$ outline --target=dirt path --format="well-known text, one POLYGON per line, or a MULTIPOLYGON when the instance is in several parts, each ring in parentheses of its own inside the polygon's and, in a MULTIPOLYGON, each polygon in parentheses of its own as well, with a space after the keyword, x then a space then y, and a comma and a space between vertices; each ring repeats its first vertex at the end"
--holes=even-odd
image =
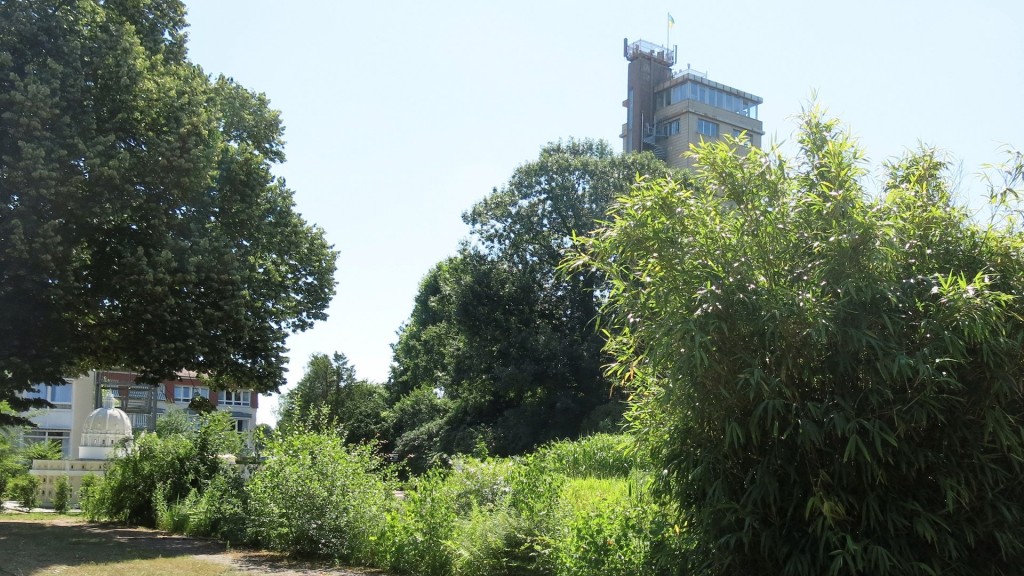
POLYGON ((155 530, 89 523, 70 517, 31 519, 20 518, 16 515, 4 514, 0 516, 0 575, 13 574, 47 573, 60 567, 129 560, 188 556, 198 560, 222 565, 227 569, 246 574, 271 574, 281 576, 385 576, 384 572, 355 568, 335 568, 318 564, 294 561, 270 552, 242 550, 228 550, 223 543, 213 540, 172 535, 155 530), (18 558, 23 564, 6 571, 2 565, 4 558, 18 558))

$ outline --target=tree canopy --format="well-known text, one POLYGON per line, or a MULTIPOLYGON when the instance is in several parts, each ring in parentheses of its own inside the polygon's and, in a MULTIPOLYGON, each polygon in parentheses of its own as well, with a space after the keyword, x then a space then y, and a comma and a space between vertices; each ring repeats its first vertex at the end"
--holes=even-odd
POLYGON ((283 395, 280 402, 278 428, 287 431, 304 431, 317 433, 336 432, 342 435, 347 443, 358 443, 380 439, 385 433, 384 413, 386 408, 386 393, 382 385, 356 379, 355 369, 344 354, 334 352, 333 356, 314 354, 310 357, 305 373, 296 386, 283 395))
POLYGON ((142 381, 157 381, 185 368, 209 375, 214 381, 265 391, 283 384, 284 337, 323 318, 334 289, 335 256, 320 230, 295 213, 292 193, 270 168, 284 159, 281 121, 264 96, 247 90, 227 77, 212 79, 186 57, 185 8, 178 0, 37 2, 14 0, 0 4, 0 398, 23 410, 28 405, 15 394, 38 382, 53 383, 92 367, 123 366, 139 371, 142 381))
MULTIPOLYGON (((603 142, 571 140, 543 147, 538 158, 517 168, 506 185, 496 189, 463 216, 471 228, 471 239, 455 256, 438 264, 423 280, 410 319, 402 329, 396 349, 389 387, 395 400, 422 388, 439 391, 450 403, 442 421, 418 426, 441 436, 434 444, 447 452, 472 452, 481 444, 496 454, 516 454, 553 438, 577 436, 600 405, 609 404, 611 390, 601 371, 603 342, 595 326, 597 290, 604 284, 600 277, 586 270, 564 275, 556 270, 574 236, 592 231, 613 197, 629 190, 639 176, 666 176, 669 170, 652 155, 617 155, 603 142)), ((396 434, 413 433, 412 429, 397 422, 396 434)))
MULTIPOLYGON (((1024 381, 1024 234, 1012 219, 979 224, 954 199, 947 163, 936 151, 924 148, 887 164, 880 196, 865 191, 863 155, 836 121, 815 108, 803 116, 797 158, 789 161, 776 151, 735 154, 740 143, 729 138, 697 149, 695 186, 653 181, 615 202, 612 221, 583 243, 577 266, 602 270, 611 282, 606 316, 613 325, 614 374, 637 387, 632 423, 662 474, 664 492, 679 509, 682 536, 697 543, 688 574, 1008 574, 1018 571, 1024 556, 1024 453, 1022 385, 1024 381)), ((1014 199, 1024 171, 1018 154, 996 196, 1014 199)))

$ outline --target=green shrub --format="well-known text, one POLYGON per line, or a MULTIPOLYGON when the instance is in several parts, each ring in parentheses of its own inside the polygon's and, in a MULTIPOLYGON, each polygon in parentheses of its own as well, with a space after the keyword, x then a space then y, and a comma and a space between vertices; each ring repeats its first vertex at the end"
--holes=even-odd
MULTIPOLYGON (((17 452, 15 446, 16 437, 13 428, 6 429, 0 428, 0 495, 5 495, 7 492, 7 485, 10 479, 25 471, 24 467, 20 464, 17 452)), ((5 402, 0 401, 0 415, 6 410, 9 410, 5 402)))
POLYGON ((503 507, 511 491, 511 475, 517 464, 513 459, 480 459, 465 457, 457 457, 452 461, 450 470, 442 474, 446 488, 451 492, 457 515, 461 517, 467 515, 471 509, 481 507, 485 509, 503 507))
MULTIPOLYGON (((540 532, 536 521, 545 505, 526 506, 538 485, 536 476, 525 471, 520 461, 507 459, 490 459, 456 458, 449 469, 435 469, 411 481, 404 500, 396 503, 380 540, 383 566, 395 574, 456 575, 493 575, 527 573, 537 566, 536 543, 540 532), (512 505, 515 501, 523 503, 521 511, 512 505)), ((543 498, 549 491, 541 489, 535 492, 543 498)))
POLYGON ((15 477, 8 482, 7 490, 8 495, 17 501, 24 508, 29 509, 37 507, 38 503, 38 490, 40 483, 39 477, 28 474, 22 474, 15 477))
POLYGON ((104 502, 104 490, 102 478, 90 473, 83 476, 79 492, 79 505, 83 514, 87 519, 95 521, 103 519, 106 506, 104 502))
POLYGON ((189 517, 188 512, 189 506, 187 502, 196 492, 192 490, 184 500, 169 502, 166 493, 165 484, 158 484, 156 489, 152 495, 152 503, 155 519, 155 527, 160 530, 175 533, 184 533, 188 526, 189 517))
POLYGON ((393 501, 391 475, 383 470, 381 462, 368 445, 348 447, 335 434, 307 433, 295 434, 272 440, 266 448, 266 460, 255 472, 246 486, 253 535, 260 544, 274 550, 296 555, 325 557, 348 562, 371 563, 374 552, 372 543, 385 519, 393 501))
POLYGON ((422 386, 404 395, 393 404, 388 413, 390 443, 388 449, 396 454, 411 473, 421 474, 433 467, 444 463, 445 455, 441 447, 442 437, 449 427, 447 420, 451 415, 452 403, 448 398, 439 397, 432 386, 422 386))
POLYGON ((103 479, 98 483, 94 499, 95 511, 105 517, 117 521, 155 527, 156 516, 153 504, 155 495, 160 495, 173 502, 186 496, 204 473, 201 469, 215 465, 215 460, 201 461, 189 441, 183 435, 163 438, 151 433, 144 433, 135 439, 133 449, 112 461, 103 479))
POLYGON ((384 531, 380 536, 380 557, 385 568, 395 574, 406 575, 441 576, 453 574, 456 555, 452 542, 458 517, 454 494, 443 470, 435 469, 412 481, 402 501, 395 503, 388 515, 384 531))
POLYGON ((164 413, 159 415, 156 421, 155 428, 156 434, 161 437, 168 437, 177 434, 186 435, 195 430, 199 424, 198 419, 190 417, 186 410, 172 406, 167 409, 164 413))
POLYGON ((503 506, 497 507, 473 507, 465 517, 459 519, 456 525, 451 543, 454 553, 453 563, 454 573, 460 576, 498 576, 538 572, 529 569, 534 565, 523 548, 526 544, 523 538, 523 528, 521 518, 515 511, 503 506))
MULTIPOLYGON (((795 162, 754 148, 736 155, 737 142, 727 138, 697 150, 696 190, 668 182, 647 182, 619 201, 610 224, 588 242, 578 264, 603 270, 613 285, 608 297, 615 373, 636 390, 631 422, 664 474, 662 488, 678 507, 679 523, 696 541, 691 567, 697 574, 798 575, 970 575, 1019 573, 1024 562, 1024 396, 1020 393, 1024 375, 1024 233, 1018 223, 1019 206, 1010 206, 1011 218, 982 226, 954 203, 947 163, 927 148, 887 164, 880 195, 865 190, 863 156, 837 122, 816 110, 804 115, 795 162)), ((1019 154, 996 193, 1019 201, 1024 168, 1019 154)))
POLYGON ((185 498, 170 502, 166 496, 164 485, 160 484, 153 496, 153 505, 156 516, 156 527, 162 530, 192 536, 215 537, 233 544, 244 544, 250 542, 244 484, 239 474, 230 470, 224 470, 213 478, 203 491, 192 489, 185 498))
POLYGON ((29 442, 17 452, 18 457, 26 469, 31 466, 32 460, 59 460, 62 456, 62 450, 61 443, 56 440, 29 442))
POLYGON ((213 536, 233 544, 243 544, 251 541, 248 531, 248 502, 244 480, 236 470, 229 468, 223 470, 213 478, 202 493, 198 504, 189 516, 189 527, 185 534, 199 536, 213 536))
POLYGON ((219 457, 223 454, 237 452, 240 448, 240 440, 232 428, 229 415, 223 412, 215 412, 201 416, 199 426, 184 433, 171 433, 164 437, 145 432, 135 439, 132 449, 112 461, 102 482, 98 483, 93 503, 93 513, 105 518, 152 527, 158 522, 154 496, 160 495, 169 506, 180 502, 194 492, 199 496, 218 475, 235 473, 233 466, 219 457))
POLYGON ((160 485, 153 497, 153 504, 156 515, 156 527, 162 530, 193 536, 214 537, 233 544, 249 544, 247 506, 243 479, 237 472, 226 469, 216 475, 202 491, 192 489, 185 498, 171 502, 167 499, 164 486, 160 485))
POLYGON ((54 510, 59 514, 63 514, 67 513, 70 507, 72 493, 72 489, 67 475, 63 475, 57 479, 55 484, 53 506, 54 510))
POLYGON ((378 565, 396 574, 475 576, 492 576, 530 574, 571 575, 635 574, 675 574, 683 564, 681 540, 669 515, 654 499, 634 487, 648 481, 649 474, 631 471, 619 449, 623 438, 606 437, 583 441, 575 448, 568 442, 551 445, 535 455, 511 459, 455 458, 448 469, 435 469, 410 481, 404 499, 393 503, 383 530, 374 540, 378 565), (563 470, 580 477, 584 470, 601 470, 609 479, 591 477, 569 480, 563 470))

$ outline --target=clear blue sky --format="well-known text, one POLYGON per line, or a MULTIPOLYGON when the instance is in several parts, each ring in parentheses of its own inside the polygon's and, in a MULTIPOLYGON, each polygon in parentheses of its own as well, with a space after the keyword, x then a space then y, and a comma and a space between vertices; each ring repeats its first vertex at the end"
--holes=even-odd
MULTIPOLYGON (((982 188, 976 176, 982 163, 1000 160, 1003 144, 1024 148, 1024 1, 804 1, 656 2, 642 1, 392 2, 241 0, 190 0, 190 57, 209 73, 229 75, 248 88, 264 93, 283 114, 288 161, 276 170, 294 191, 300 213, 323 228, 338 251, 337 291, 328 320, 290 339, 290 383, 297 382, 311 353, 345 352, 362 378, 385 381, 397 330, 410 313, 419 282, 432 265, 454 252, 467 231, 459 215, 506 180, 516 166, 534 158, 542 144, 562 138, 602 138, 621 149, 626 63, 622 56, 623 37, 666 43, 667 12, 675 18, 670 43, 678 45, 680 63, 707 72, 709 78, 761 96, 760 116, 768 136, 784 143, 792 139, 793 117, 813 94, 849 127, 867 151, 874 175, 879 163, 923 142, 947 150, 960 165, 962 193, 977 204, 982 188)), ((273 400, 262 398, 261 421, 272 421, 273 400)))

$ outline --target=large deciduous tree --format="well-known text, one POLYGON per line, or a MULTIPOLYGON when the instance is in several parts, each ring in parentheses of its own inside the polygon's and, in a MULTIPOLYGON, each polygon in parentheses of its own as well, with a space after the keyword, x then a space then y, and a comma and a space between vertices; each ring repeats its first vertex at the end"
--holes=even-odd
POLYGON ((63 376, 98 366, 125 366, 139 371, 142 381, 154 381, 184 369, 197 370, 219 380, 258 390, 275 390, 283 382, 284 340, 288 332, 305 329, 322 317, 333 291, 334 255, 321 230, 306 223, 294 210, 291 191, 270 172, 271 164, 283 161, 282 123, 263 95, 251 92, 224 77, 212 79, 186 58, 185 9, 178 0, 74 0, 68 2, 15 0, 0 4, 0 397, 19 409, 29 405, 15 396, 36 382, 59 383, 63 376))
POLYGON ((669 170, 652 155, 617 155, 602 141, 571 141, 544 146, 537 160, 518 167, 506 185, 495 190, 463 216, 471 228, 471 241, 455 256, 437 265, 422 282, 410 321, 404 326, 396 347, 390 387, 396 398, 423 387, 439 391, 452 403, 441 424, 431 428, 441 436, 436 445, 448 451, 468 452, 483 444, 497 454, 519 453, 550 439, 577 435, 598 406, 608 403, 612 392, 601 372, 603 342, 595 326, 597 291, 604 285, 600 275, 589 271, 557 272, 557 267, 575 235, 587 234, 604 214, 612 198, 629 190, 639 176, 667 176, 669 170))
MULTIPOLYGON (((1019 572, 1024 558, 1024 391, 1024 233, 1012 224, 979 224, 954 202, 946 163, 933 150, 923 149, 888 164, 880 196, 865 192, 862 154, 836 122, 815 109, 803 116, 797 160, 789 162, 776 152, 733 153, 740 143, 727 139, 696 151, 696 187, 653 181, 614 204, 614 220, 586 242, 578 264, 602 270, 610 280, 609 317, 615 324, 615 373, 639 389, 632 423, 663 474, 664 489, 678 507, 683 535, 697 542, 689 573, 758 575, 885 574, 1009 574, 1019 572)), ((1023 174, 1019 154, 1000 195, 1012 198, 1023 174)))

